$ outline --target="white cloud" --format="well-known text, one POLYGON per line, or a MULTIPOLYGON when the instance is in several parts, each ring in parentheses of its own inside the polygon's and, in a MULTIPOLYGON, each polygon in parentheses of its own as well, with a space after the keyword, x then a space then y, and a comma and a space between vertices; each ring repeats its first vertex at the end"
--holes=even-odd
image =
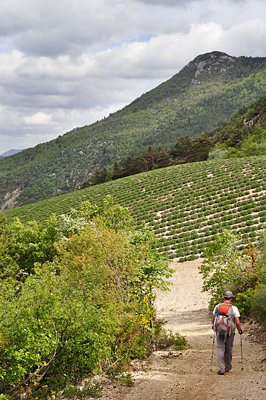
POLYGON ((234 54, 238 56, 242 55, 257 56, 266 56, 266 43, 265 39, 266 35, 266 22, 259 19, 251 19, 253 20, 248 20, 238 25, 231 28, 225 32, 221 41, 221 46, 226 48, 229 53, 234 51, 234 54))
POLYGON ((29 116, 25 116, 24 118, 24 122, 28 125, 48 125, 49 122, 51 118, 51 113, 50 115, 43 112, 39 112, 29 116))

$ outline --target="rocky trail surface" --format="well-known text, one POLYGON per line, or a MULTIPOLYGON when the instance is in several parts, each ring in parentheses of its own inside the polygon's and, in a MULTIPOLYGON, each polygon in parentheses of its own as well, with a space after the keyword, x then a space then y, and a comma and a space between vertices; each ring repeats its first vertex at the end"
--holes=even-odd
POLYGON ((169 351, 155 352, 148 361, 145 369, 133 373, 134 384, 132 387, 114 386, 108 389, 100 399, 105 400, 214 400, 266 400, 266 350, 264 345, 254 340, 252 335, 244 324, 246 332, 242 337, 242 349, 243 361, 241 355, 240 335, 236 334, 233 352, 232 371, 222 376, 217 375, 216 358, 216 342, 212 360, 213 334, 211 328, 211 315, 207 308, 208 298, 206 294, 201 293, 202 280, 197 270, 202 260, 181 263, 173 262, 171 266, 176 271, 171 279, 172 283, 171 291, 167 292, 159 291, 157 295, 157 304, 158 316, 166 321, 165 328, 185 336, 192 348, 184 351, 169 351))

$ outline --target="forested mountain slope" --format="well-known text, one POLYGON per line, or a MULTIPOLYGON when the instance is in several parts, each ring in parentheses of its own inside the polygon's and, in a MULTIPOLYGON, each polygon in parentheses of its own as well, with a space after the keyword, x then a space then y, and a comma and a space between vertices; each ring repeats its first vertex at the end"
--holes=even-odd
POLYGON ((266 154, 266 94, 257 100, 252 106, 241 110, 236 114, 233 117, 229 123, 225 124, 215 132, 212 133, 213 141, 216 145, 209 156, 212 158, 217 158, 222 156, 224 158, 230 158, 234 157, 264 155, 266 154))
POLYGON ((18 154, 0 160, 0 209, 4 210, 73 191, 83 182, 96 167, 110 166, 113 162, 122 160, 128 155, 134 155, 139 151, 145 150, 148 145, 157 146, 173 146, 179 137, 188 135, 193 138, 216 128, 225 121, 229 120, 234 113, 244 106, 252 103, 265 93, 266 79, 266 58, 232 57, 224 53, 214 52, 198 56, 177 74, 151 91, 143 95, 125 108, 103 120, 88 126, 75 129, 54 140, 23 151, 18 154))

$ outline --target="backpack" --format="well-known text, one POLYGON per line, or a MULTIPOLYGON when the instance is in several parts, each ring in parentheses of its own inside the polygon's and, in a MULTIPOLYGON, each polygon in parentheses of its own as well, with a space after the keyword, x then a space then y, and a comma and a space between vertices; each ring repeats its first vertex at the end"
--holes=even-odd
POLYGON ((225 341, 227 336, 227 335, 231 335, 234 328, 234 317, 233 308, 231 304, 225 303, 221 303, 216 307, 215 312, 214 329, 218 336, 219 335, 225 336, 225 341))

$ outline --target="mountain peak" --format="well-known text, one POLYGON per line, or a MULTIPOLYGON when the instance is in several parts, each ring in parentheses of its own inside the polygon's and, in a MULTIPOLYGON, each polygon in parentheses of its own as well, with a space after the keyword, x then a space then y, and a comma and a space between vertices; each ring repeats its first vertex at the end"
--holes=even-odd
POLYGON ((225 72, 227 69, 232 67, 235 62, 235 57, 230 56, 224 52, 215 51, 208 53, 199 55, 186 66, 183 70, 195 70, 195 79, 199 75, 204 72, 210 73, 214 71, 221 72, 225 72))
POLYGON ((1 158, 7 157, 11 155, 13 155, 22 151, 22 149, 11 149, 1 154, 0 155, 1 158))

